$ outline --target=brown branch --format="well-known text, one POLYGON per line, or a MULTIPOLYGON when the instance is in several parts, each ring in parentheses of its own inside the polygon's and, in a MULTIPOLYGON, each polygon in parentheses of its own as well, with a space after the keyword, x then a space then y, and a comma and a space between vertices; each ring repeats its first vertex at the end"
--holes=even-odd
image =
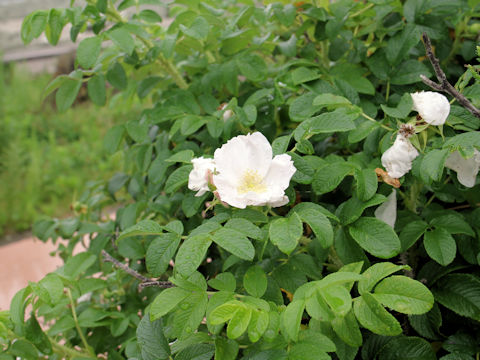
POLYGON ((140 290, 146 287, 155 286, 163 288, 167 288, 175 286, 174 284, 168 281, 158 281, 144 276, 139 273, 123 263, 112 257, 109 253, 102 249, 103 262, 109 262, 113 263, 116 267, 121 269, 130 275, 136 278, 142 282, 138 285, 140 290))
POLYGON ((475 107, 468 99, 451 85, 448 81, 445 74, 440 66, 439 60, 434 55, 430 39, 426 33, 423 33, 422 37, 424 45, 426 50, 426 54, 430 61, 432 65, 439 83, 435 83, 434 81, 430 80, 424 75, 419 75, 424 83, 435 90, 444 92, 449 94, 455 98, 460 104, 478 118, 480 118, 480 110, 475 107))

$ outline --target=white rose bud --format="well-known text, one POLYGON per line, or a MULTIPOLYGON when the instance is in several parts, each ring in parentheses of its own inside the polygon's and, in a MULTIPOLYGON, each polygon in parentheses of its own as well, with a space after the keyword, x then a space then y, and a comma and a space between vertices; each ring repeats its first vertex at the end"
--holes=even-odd
POLYGON ((393 178, 399 178, 409 172, 412 166, 412 161, 418 156, 418 152, 408 139, 403 133, 399 133, 393 145, 385 151, 381 158, 382 165, 387 171, 389 176, 393 178))
POLYGON ((450 110, 450 104, 447 98, 443 95, 439 93, 427 91, 428 92, 420 92, 412 93, 411 95, 413 102, 413 110, 417 111, 424 121, 431 125, 443 125, 448 117, 450 110))
POLYGON ((457 172, 457 178, 460 183, 465 186, 470 188, 475 185, 477 175, 479 171, 480 165, 480 152, 475 149, 474 154, 471 158, 465 159, 461 155, 458 151, 453 152, 445 161, 445 167, 449 168, 457 172))

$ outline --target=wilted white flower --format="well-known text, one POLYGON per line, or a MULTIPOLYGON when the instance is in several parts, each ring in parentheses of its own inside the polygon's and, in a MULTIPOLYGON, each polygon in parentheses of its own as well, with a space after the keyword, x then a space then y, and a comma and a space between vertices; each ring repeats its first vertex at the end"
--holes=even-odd
POLYGON ((191 190, 198 191, 195 196, 202 196, 205 192, 209 190, 208 186, 210 174, 213 173, 215 166, 214 159, 200 157, 192 159, 193 169, 189 174, 188 187, 191 190))
POLYGON ((278 155, 272 159, 272 147, 263 134, 256 132, 252 134, 238 136, 231 139, 214 153, 215 171, 213 178, 213 182, 217 189, 220 199, 230 205, 239 208, 244 208, 249 205, 256 206, 269 205, 273 207, 283 206, 288 202, 288 198, 285 194, 285 190, 289 185, 290 180, 296 170, 290 156, 286 154, 278 155))
POLYGON ((375 210, 374 214, 376 218, 383 221, 389 225, 393 228, 395 224, 397 213, 397 202, 396 191, 397 190, 393 189, 391 194, 387 198, 387 200, 383 203, 375 210))
POLYGON ((399 178, 409 172, 412 166, 412 161, 418 156, 418 152, 405 135, 399 132, 393 145, 382 154, 381 161, 383 166, 387 171, 389 176, 393 178, 399 178))
POLYGON ((411 95, 413 102, 413 110, 417 111, 424 121, 432 125, 443 125, 448 117, 450 110, 450 104, 447 98, 443 95, 439 93, 429 91, 425 92, 423 91, 421 92, 412 93, 411 95))
POLYGON ((473 156, 467 159, 463 158, 460 153, 456 151, 449 155, 445 162, 445 167, 449 168, 457 172, 458 181, 462 184, 467 187, 473 187, 476 181, 476 177, 479 171, 480 165, 480 152, 475 149, 473 156))

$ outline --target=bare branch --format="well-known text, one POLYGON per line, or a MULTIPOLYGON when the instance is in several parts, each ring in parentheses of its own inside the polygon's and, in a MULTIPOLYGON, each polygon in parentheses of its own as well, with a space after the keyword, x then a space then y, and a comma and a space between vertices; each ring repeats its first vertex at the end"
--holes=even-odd
POLYGON ((480 110, 475 107, 468 99, 451 85, 448 81, 445 74, 441 68, 439 61, 434 55, 430 39, 426 33, 423 33, 422 37, 426 51, 426 54, 430 61, 432 65, 439 83, 436 83, 429 79, 423 75, 419 75, 424 83, 435 90, 444 92, 449 94, 455 98, 461 105, 472 113, 476 117, 480 118, 480 110))
POLYGON ((146 277, 142 275, 125 264, 112 257, 109 253, 102 249, 102 254, 104 262, 109 262, 113 263, 116 267, 121 269, 130 275, 136 278, 142 282, 138 285, 140 290, 146 287, 155 286, 163 288, 167 288, 175 286, 174 284, 168 281, 159 281, 146 277))

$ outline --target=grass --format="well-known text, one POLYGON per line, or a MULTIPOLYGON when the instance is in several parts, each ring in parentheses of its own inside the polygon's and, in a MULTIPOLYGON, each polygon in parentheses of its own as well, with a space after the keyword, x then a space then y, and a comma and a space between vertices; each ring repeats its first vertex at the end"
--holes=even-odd
POLYGON ((89 180, 97 180, 108 179, 114 172, 122 167, 122 159, 118 156, 107 156, 103 149, 103 138, 106 132, 114 123, 122 121, 127 116, 131 116, 132 109, 127 113, 120 109, 99 108, 88 102, 78 104, 63 114, 57 112, 51 98, 43 99, 43 89, 52 78, 50 74, 32 75, 22 68, 13 66, 8 68, 0 68, 0 235, 29 229, 34 221, 42 215, 55 216, 66 215, 69 211, 69 206, 82 191, 89 180))

